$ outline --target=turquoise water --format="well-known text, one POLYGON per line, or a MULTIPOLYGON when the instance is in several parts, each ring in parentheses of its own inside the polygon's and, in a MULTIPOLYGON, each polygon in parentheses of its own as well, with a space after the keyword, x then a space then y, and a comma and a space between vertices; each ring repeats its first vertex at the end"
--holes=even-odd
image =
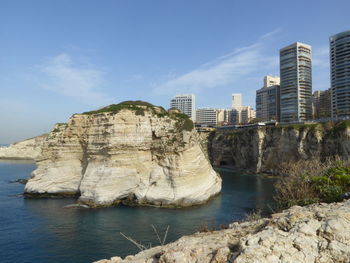
POLYGON ((74 199, 26 199, 21 196, 24 186, 20 184, 8 182, 21 178, 27 178, 36 167, 33 163, 22 161, 0 161, 0 262, 23 263, 59 263, 64 262, 85 263, 118 255, 122 256, 137 253, 138 249, 118 233, 121 232, 146 245, 150 243, 158 245, 157 239, 150 225, 154 224, 161 233, 169 226, 168 241, 173 241, 183 235, 190 234, 198 230, 199 226, 205 224, 226 224, 244 218, 250 211, 258 209, 268 211, 267 204, 272 205, 273 179, 250 175, 240 175, 224 170, 219 171, 223 179, 223 187, 222 194, 203 206, 181 209, 164 209, 149 207, 129 207, 123 206, 100 209, 68 209, 62 207, 73 203, 74 199))

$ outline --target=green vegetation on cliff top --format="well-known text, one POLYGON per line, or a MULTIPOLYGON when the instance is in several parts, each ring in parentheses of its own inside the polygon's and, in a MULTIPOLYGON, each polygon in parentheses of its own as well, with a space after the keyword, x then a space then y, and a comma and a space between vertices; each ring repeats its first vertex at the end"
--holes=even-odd
POLYGON ((313 129, 317 128, 319 129, 330 130, 339 131, 344 130, 349 127, 350 127, 350 120, 346 120, 344 121, 333 121, 322 123, 312 123, 292 124, 280 124, 277 126, 275 127, 281 128, 294 129, 301 130, 306 128, 313 129))
POLYGON ((146 111, 152 112, 156 116, 161 118, 167 116, 173 119, 177 120, 177 126, 180 131, 184 130, 191 131, 194 127, 192 120, 185 114, 180 113, 176 112, 172 112, 170 113, 160 106, 156 106, 150 103, 143 101, 138 100, 136 101, 125 101, 118 104, 113 104, 94 111, 84 112, 81 114, 87 115, 91 115, 110 112, 115 114, 124 109, 135 111, 135 114, 144 116, 146 111))
POLYGON ((166 113, 165 109, 161 107, 155 106, 150 103, 138 100, 136 101, 125 101, 118 104, 112 104, 110 105, 97 110, 85 112, 81 114, 90 115, 108 112, 115 113, 116 113, 123 109, 127 109, 136 111, 141 110, 145 110, 145 109, 154 111, 156 107, 158 109, 159 113, 166 113))
POLYGON ((318 160, 302 160, 295 162, 281 164, 281 172, 286 176, 281 177, 276 185, 276 200, 281 209, 285 209, 297 204, 301 206, 315 203, 324 202, 329 203, 342 201, 346 193, 350 193, 350 164, 349 160, 341 160, 336 158, 334 159, 329 159, 322 162, 318 160))

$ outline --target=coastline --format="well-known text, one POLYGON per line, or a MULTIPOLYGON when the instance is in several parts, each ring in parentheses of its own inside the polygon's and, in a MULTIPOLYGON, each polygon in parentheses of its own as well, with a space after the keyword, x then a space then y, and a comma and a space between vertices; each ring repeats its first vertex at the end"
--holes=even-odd
POLYGON ((350 252, 348 248, 350 243, 350 200, 337 203, 322 204, 315 204, 303 207, 295 206, 276 214, 272 214, 270 218, 264 218, 256 220, 231 223, 228 229, 201 233, 197 232, 191 235, 184 236, 174 242, 161 246, 157 246, 126 257, 123 259, 117 256, 93 262, 95 263, 181 263, 199 262, 203 263, 218 262, 230 262, 245 263, 258 262, 262 263, 281 262, 346 262, 350 257, 350 252))

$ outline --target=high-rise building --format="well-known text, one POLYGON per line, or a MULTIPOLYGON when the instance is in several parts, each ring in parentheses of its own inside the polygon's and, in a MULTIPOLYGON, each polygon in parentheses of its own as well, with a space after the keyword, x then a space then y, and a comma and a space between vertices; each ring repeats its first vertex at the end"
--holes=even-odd
POLYGON ((232 108, 238 108, 242 106, 242 95, 239 93, 234 93, 236 94, 232 94, 232 108))
POLYGON ((280 87, 280 122, 303 121, 308 120, 312 118, 312 89, 311 46, 297 42, 280 50, 280 76, 281 80, 280 87))
POLYGON ((327 118, 331 117, 331 89, 327 89, 329 90, 321 91, 320 95, 319 104, 319 117, 322 118, 327 118))
POLYGON ((196 121, 195 99, 195 95, 193 94, 179 94, 172 98, 170 103, 170 107, 173 108, 179 109, 181 112, 189 116, 192 120, 192 121, 196 121))
POLYGON ((264 87, 256 91, 256 118, 262 121, 267 121, 274 120, 279 121, 280 103, 280 77, 264 76, 264 87))
POLYGON ((211 125, 219 125, 224 123, 225 121, 225 111, 224 109, 206 108, 196 109, 196 123, 200 124, 211 125))
POLYGON ((317 119, 327 118, 331 117, 331 91, 329 88, 328 90, 320 91, 315 91, 313 94, 313 102, 314 118, 317 119))
POLYGON ((319 119, 320 117, 320 101, 321 91, 317 90, 319 91, 314 91, 312 98, 313 115, 314 120, 315 119, 319 119))
POLYGON ((350 30, 335 35, 330 37, 330 50, 331 84, 331 98, 332 117, 342 117, 350 115, 350 30))

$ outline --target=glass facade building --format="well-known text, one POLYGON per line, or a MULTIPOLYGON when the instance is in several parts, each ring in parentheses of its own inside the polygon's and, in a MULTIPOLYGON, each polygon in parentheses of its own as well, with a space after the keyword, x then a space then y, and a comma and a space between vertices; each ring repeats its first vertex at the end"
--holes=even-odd
POLYGON ((350 30, 335 35, 330 37, 330 51, 331 85, 331 92, 332 116, 333 118, 349 116, 350 114, 350 30))

